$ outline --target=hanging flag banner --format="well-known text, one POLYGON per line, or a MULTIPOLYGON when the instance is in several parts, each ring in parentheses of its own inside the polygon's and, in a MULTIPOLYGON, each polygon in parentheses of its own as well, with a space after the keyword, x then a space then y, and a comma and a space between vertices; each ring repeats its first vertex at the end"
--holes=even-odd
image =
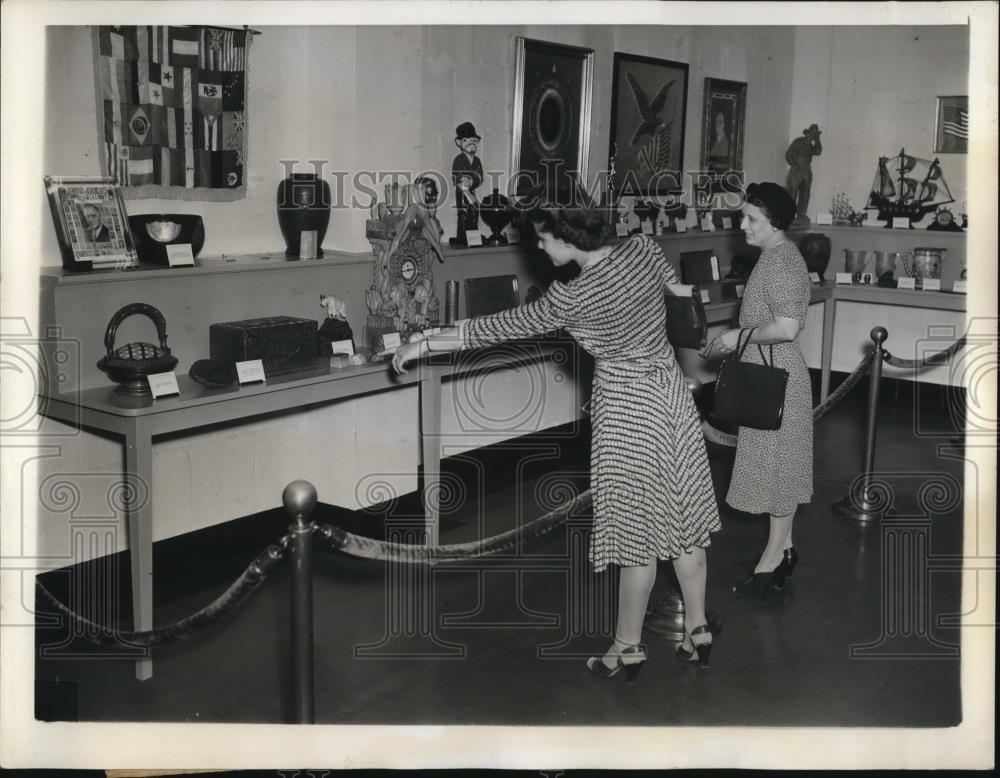
POLYGON ((246 197, 247 122, 247 57, 252 36, 248 31, 201 26, 102 26, 94 28, 94 56, 101 173, 117 181, 125 199, 153 198, 212 201, 230 201, 246 197))

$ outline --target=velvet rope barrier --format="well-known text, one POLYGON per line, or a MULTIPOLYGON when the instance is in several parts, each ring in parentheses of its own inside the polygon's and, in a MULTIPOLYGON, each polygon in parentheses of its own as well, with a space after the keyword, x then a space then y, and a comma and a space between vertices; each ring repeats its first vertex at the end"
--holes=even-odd
POLYGON ((263 582, 269 573, 286 554, 292 535, 286 535, 275 544, 270 545, 252 561, 236 580, 218 597, 208 605, 193 614, 170 625, 147 631, 125 631, 96 623, 74 612, 57 598, 36 578, 36 586, 43 599, 64 616, 84 629, 79 632, 78 636, 98 645, 119 645, 124 643, 153 646, 164 646, 179 640, 189 638, 224 618, 245 602, 263 582))
POLYGON ((433 546, 421 546, 383 541, 356 535, 333 525, 317 525, 315 531, 319 542, 330 549, 361 558, 406 563, 440 563, 490 555, 515 547, 518 542, 526 542, 536 539, 567 520, 570 516, 590 508, 592 504, 591 491, 587 489, 566 503, 524 525, 478 541, 464 543, 433 546))
POLYGON ((948 361, 956 352, 966 344, 966 337, 963 336, 949 347, 926 358, 914 360, 905 359, 894 356, 886 350, 883 351, 883 357, 885 362, 894 367, 908 369, 921 369, 930 366, 948 361))

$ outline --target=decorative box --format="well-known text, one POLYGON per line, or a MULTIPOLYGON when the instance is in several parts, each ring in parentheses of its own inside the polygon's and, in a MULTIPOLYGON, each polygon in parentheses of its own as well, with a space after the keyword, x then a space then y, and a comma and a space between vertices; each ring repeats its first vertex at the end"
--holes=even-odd
POLYGON ((282 316, 276 316, 210 325, 210 357, 214 360, 233 362, 261 359, 266 373, 271 373, 307 367, 320 355, 317 335, 318 327, 316 320, 282 316))

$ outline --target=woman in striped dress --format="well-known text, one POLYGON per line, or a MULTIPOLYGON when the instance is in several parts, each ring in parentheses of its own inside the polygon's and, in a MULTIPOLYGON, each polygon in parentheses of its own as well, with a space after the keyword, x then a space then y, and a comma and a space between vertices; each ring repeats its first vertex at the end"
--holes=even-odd
POLYGON ((705 614, 706 554, 711 532, 721 529, 699 418, 683 375, 666 338, 664 283, 676 283, 675 272, 658 245, 646 236, 638 236, 614 246, 605 244, 608 226, 599 212, 585 207, 538 206, 528 214, 543 250, 557 267, 574 261, 582 268, 578 277, 567 283, 554 281, 541 299, 504 312, 465 321, 461 326, 399 348, 392 363, 402 373, 405 364, 431 351, 473 348, 565 329, 596 359, 591 406, 592 422, 591 479, 594 522, 588 555, 596 572, 604 571, 610 563, 621 567, 615 640, 602 657, 591 657, 586 666, 598 675, 611 678, 623 669, 631 680, 646 659, 641 633, 648 598, 654 583, 658 559, 673 559, 685 602, 685 635, 677 656, 707 666, 712 637, 705 614))

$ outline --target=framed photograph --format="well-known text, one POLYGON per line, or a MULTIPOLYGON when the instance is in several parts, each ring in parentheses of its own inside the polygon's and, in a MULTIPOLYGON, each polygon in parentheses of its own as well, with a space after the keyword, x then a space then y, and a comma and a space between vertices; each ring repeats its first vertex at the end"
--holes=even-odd
POLYGON ((63 177, 45 176, 44 182, 60 247, 64 269, 72 272, 103 268, 126 268, 136 266, 138 261, 121 191, 112 178, 102 177, 63 177))
POLYGON ((676 194, 683 190, 683 161, 688 75, 688 64, 616 52, 613 61, 612 95, 609 158, 609 194, 613 202, 623 195, 647 196, 676 194))
POLYGON ((968 153, 968 95, 964 96, 941 96, 937 97, 936 122, 934 153, 968 153))
POLYGON ((744 129, 747 83, 711 78, 705 78, 700 164, 701 169, 709 174, 713 192, 742 190, 744 176, 743 167, 744 129))
POLYGON ((547 194, 570 191, 576 180, 586 183, 588 169, 594 50, 518 37, 515 43, 515 84, 512 155, 513 192, 520 197, 532 189, 544 185, 547 194))

